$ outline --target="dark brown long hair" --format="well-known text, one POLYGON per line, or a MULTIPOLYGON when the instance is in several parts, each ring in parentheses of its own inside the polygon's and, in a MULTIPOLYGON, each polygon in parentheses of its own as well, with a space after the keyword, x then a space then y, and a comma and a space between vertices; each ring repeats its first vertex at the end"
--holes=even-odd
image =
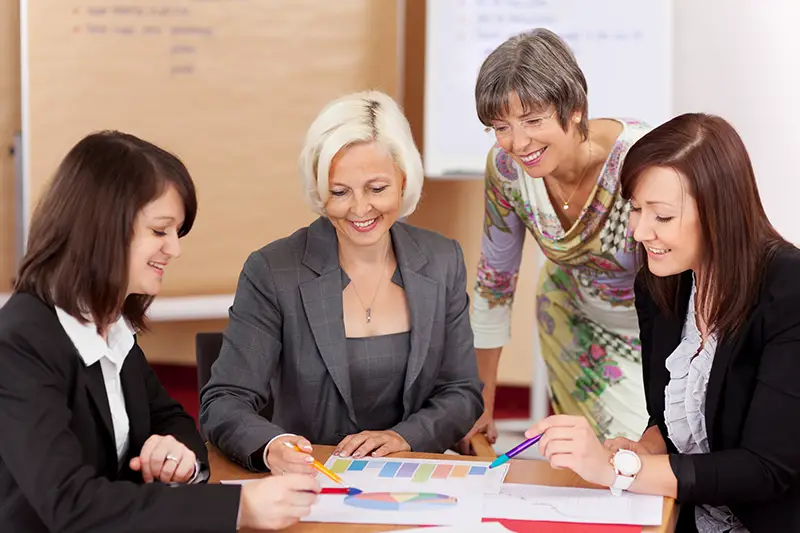
POLYGON ((33 293, 50 305, 57 306, 84 323, 88 314, 100 332, 123 315, 135 330, 146 329, 146 311, 154 297, 146 295, 131 295, 126 298, 129 273, 129 257, 136 216, 144 206, 160 197, 169 185, 173 185, 181 197, 185 208, 185 220, 179 231, 180 238, 189 233, 196 215, 197 203, 194 185, 187 169, 177 157, 154 145, 129 134, 111 131, 90 134, 75 145, 61 163, 32 216, 26 254, 21 263, 14 291, 33 293))
MULTIPOLYGON (((649 132, 633 145, 626 157, 621 172, 622 196, 630 200, 644 170, 654 167, 672 168, 685 178, 689 193, 696 201, 704 246, 701 267, 704 274, 698 280, 698 305, 704 312, 710 332, 714 332, 720 338, 733 333, 742 326, 758 293, 765 269, 777 249, 788 244, 771 225, 762 206, 751 162, 743 141, 732 126, 720 117, 698 113, 691 113, 678 116, 649 132)), ((639 261, 644 267, 639 276, 658 305, 665 311, 677 312, 677 298, 680 275, 657 277, 649 271, 644 245, 638 247, 639 261)))

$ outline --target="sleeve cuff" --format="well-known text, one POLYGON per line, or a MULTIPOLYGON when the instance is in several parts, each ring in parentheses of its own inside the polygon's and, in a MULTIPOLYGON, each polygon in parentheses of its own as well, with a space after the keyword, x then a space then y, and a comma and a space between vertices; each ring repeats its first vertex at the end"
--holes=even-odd
POLYGON ((682 503, 690 503, 694 501, 694 489, 696 481, 695 469, 693 459, 691 456, 679 454, 669 454, 669 462, 677 481, 677 500, 682 503))
POLYGON ((268 463, 267 458, 269 448, 272 443, 277 439, 282 437, 291 436, 297 436, 290 433, 284 433, 278 435, 274 437, 268 442, 264 448, 263 455, 263 462, 266 468, 271 471, 271 468, 268 463))
POLYGON ((196 461, 193 474, 191 478, 186 484, 198 484, 206 482, 208 480, 210 472, 206 465, 200 461, 196 461))

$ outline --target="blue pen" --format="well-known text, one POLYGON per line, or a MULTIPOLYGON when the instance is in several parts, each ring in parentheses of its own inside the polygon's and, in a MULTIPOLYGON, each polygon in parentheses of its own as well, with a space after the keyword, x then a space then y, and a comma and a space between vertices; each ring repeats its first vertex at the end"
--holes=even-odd
POLYGON ((543 435, 539 434, 532 438, 528 439, 514 448, 497 458, 490 464, 489 469, 497 467, 505 463, 512 458, 521 453, 531 446, 537 443, 543 435))

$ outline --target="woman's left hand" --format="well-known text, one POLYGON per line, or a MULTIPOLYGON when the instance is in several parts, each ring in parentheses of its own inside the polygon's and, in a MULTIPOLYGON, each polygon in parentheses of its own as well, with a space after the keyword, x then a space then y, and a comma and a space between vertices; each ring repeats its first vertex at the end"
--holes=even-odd
POLYGON ((530 428, 525 434, 527 439, 543 433, 542 437, 538 443, 539 451, 550 463, 555 468, 569 468, 588 482, 604 486, 611 486, 614 482, 616 476, 613 468, 610 463, 613 453, 600 442, 586 418, 580 416, 554 415, 544 419, 530 428))
POLYGON ((196 455, 184 445, 171 436, 152 435, 145 442, 138 457, 134 457, 130 462, 130 468, 135 471, 141 471, 144 483, 150 483, 157 479, 164 483, 187 483, 195 473, 196 463, 196 455))
POLYGON ((333 454, 343 457, 348 457, 359 458, 370 454, 374 457, 381 457, 391 453, 406 451, 410 451, 410 446, 397 432, 390 430, 383 431, 365 431, 345 437, 337 446, 333 454))

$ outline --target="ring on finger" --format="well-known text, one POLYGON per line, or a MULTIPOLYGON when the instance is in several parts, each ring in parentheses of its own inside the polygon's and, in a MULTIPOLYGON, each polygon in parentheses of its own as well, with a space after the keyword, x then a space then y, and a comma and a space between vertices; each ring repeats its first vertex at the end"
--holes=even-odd
POLYGON ((171 454, 167 454, 165 458, 165 461, 174 461, 176 464, 180 462, 180 459, 177 457, 171 454))

